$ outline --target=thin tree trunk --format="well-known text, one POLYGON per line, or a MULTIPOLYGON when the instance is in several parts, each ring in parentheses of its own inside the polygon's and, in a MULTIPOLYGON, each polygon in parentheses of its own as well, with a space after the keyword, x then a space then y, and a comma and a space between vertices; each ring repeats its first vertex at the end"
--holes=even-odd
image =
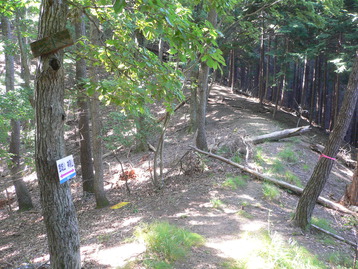
MULTIPOLYGON (((99 95, 96 91, 91 98, 90 106, 91 110, 92 122, 93 148, 94 170, 95 170, 94 181, 94 190, 97 208, 101 208, 109 205, 109 202, 105 194, 104 188, 103 177, 103 151, 102 130, 100 110, 100 102, 98 98, 99 95)), ((90 38, 92 43, 96 44, 99 40, 99 33, 97 27, 91 23, 91 30, 90 28, 91 36, 90 38)), ((90 70, 91 71, 90 76, 93 84, 98 82, 98 69, 96 66, 92 66, 90 70)), ((99 21, 95 21, 96 23, 99 21)))
POLYGON ((307 58, 307 53, 305 56, 304 63, 304 67, 302 81, 301 99, 300 103, 303 110, 304 109, 306 108, 306 89, 308 82, 309 64, 307 58))
POLYGON ((324 68, 322 92, 322 100, 321 105, 322 113, 321 111, 322 117, 322 121, 321 125, 323 129, 326 129, 326 123, 327 99, 327 75, 328 71, 327 70, 328 66, 327 64, 327 60, 325 57, 324 62, 324 68))
MULTIPOLYGON (((200 63, 200 68, 198 82, 198 88, 199 104, 197 116, 197 127, 196 146, 200 149, 205 150, 209 147, 207 146, 206 133, 206 126, 205 128, 207 100, 208 86, 209 66, 204 62, 200 63)), ((209 11, 208 16, 208 20, 215 28, 217 23, 217 16, 216 9, 214 8, 209 11)))
MULTIPOLYGON (((88 99, 83 86, 83 80, 87 78, 87 66, 85 58, 80 58, 76 60, 76 75, 78 95, 77 100, 78 107, 79 127, 80 151, 80 157, 82 177, 82 187, 84 192, 94 193, 94 177, 92 157, 92 145, 90 131, 89 107, 88 103, 88 99)), ((80 14, 78 20, 75 24, 76 39, 80 39, 81 37, 86 36, 86 32, 84 19, 84 15, 80 14)), ((80 51, 82 47, 80 44, 77 44, 78 51, 80 51)))
MULTIPOLYGON (((26 185, 22 178, 21 172, 20 157, 20 121, 16 119, 11 119, 11 130, 9 152, 12 156, 11 157, 11 161, 9 167, 12 180, 14 185, 18 203, 20 211, 28 210, 33 208, 31 197, 26 185)), ((14 86, 15 76, 14 57, 11 52, 5 52, 5 68, 6 72, 5 77, 6 77, 5 82, 6 92, 14 91, 15 90, 14 86)), ((5 41, 5 45, 9 42, 13 41, 13 39, 10 22, 8 18, 4 16, 2 19, 2 26, 3 34, 5 41)))
POLYGON ((354 112, 358 97, 358 52, 357 50, 354 66, 350 75, 348 84, 340 112, 339 111, 338 119, 326 145, 324 151, 315 168, 311 177, 304 190, 303 194, 298 203, 293 221, 302 229, 306 229, 309 225, 315 204, 326 182, 332 168, 334 160, 330 159, 335 157, 347 131, 354 112))
POLYGON ((259 72, 259 103, 262 104, 265 95, 264 88, 264 59, 265 55, 264 40, 264 19, 263 12, 261 12, 261 20, 262 20, 261 24, 261 28, 260 47, 260 53, 259 72))
POLYGON ((311 125, 314 119, 315 113, 316 88, 316 81, 317 63, 317 56, 314 62, 312 76, 311 90, 310 103, 310 109, 309 107, 310 114, 309 118, 309 122, 311 125))
POLYGON ((269 34, 268 38, 267 53, 267 59, 265 81, 265 87, 264 100, 268 100, 268 92, 270 84, 270 78, 269 74, 270 70, 270 62, 271 58, 269 54, 270 52, 271 41, 271 37, 269 34))
POLYGON ((230 71, 230 75, 229 84, 231 88, 231 92, 234 93, 235 77, 235 53, 234 49, 232 49, 230 54, 231 56, 230 71))
MULTIPOLYGON (((64 83, 63 50, 58 51, 58 52, 40 56, 36 74, 35 90, 36 110, 36 150, 35 154, 41 201, 49 248, 51 268, 58 269, 68 268, 75 269, 81 268, 80 247, 78 224, 75 207, 72 200, 71 193, 70 184, 67 182, 60 184, 56 165, 56 161, 65 157, 64 124, 66 117, 63 106, 64 96, 64 83)), ((39 24, 39 33, 38 40, 65 29, 67 14, 67 4, 60 0, 42 0, 39 24)))

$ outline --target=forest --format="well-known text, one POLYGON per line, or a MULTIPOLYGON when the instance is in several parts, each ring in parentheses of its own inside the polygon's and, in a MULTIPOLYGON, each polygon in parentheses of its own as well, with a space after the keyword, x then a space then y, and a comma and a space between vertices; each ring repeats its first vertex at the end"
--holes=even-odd
POLYGON ((175 269, 216 268, 228 269, 251 268, 358 268, 358 1, 354 0, 90 0, 8 0, 0 2, 1 23, 0 52, 0 268, 52 268, 59 269, 100 268, 134 269, 138 268, 175 269))

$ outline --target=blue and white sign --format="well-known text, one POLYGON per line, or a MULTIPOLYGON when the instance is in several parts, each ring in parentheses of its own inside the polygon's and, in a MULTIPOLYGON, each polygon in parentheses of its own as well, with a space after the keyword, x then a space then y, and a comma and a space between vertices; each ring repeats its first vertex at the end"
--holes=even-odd
POLYGON ((76 177, 76 172, 73 157, 74 156, 70 155, 66 157, 56 161, 58 173, 59 175, 60 184, 61 184, 74 177, 75 175, 76 177))

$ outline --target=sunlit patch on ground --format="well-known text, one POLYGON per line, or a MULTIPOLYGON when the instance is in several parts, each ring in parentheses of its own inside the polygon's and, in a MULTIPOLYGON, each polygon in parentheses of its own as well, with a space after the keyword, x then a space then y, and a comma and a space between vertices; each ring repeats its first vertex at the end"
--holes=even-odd
POLYGON ((119 266, 123 266, 129 262, 137 258, 141 254, 145 252, 146 248, 144 244, 136 243, 129 243, 118 246, 114 247, 100 250, 94 254, 89 256, 90 260, 91 259, 97 260, 100 264, 107 265, 111 266, 111 267, 115 268, 119 266))

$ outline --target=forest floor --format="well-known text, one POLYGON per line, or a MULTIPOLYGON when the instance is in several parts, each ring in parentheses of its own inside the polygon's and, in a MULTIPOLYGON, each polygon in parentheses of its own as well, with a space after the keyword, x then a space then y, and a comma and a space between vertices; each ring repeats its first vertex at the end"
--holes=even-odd
MULTIPOLYGON (((189 109, 186 104, 171 119, 167 133, 164 154, 166 175, 164 189, 156 190, 152 186, 149 161, 153 158, 152 152, 134 153, 124 149, 117 154, 127 170, 134 169, 137 177, 128 183, 132 194, 127 193, 124 183, 118 180, 122 172, 120 164, 112 154, 105 158, 105 168, 106 193, 112 205, 122 202, 130 203, 119 209, 104 208, 96 210, 94 197, 82 193, 80 175, 71 181, 73 197, 78 214, 81 242, 81 256, 84 268, 120 268, 132 260, 141 260, 146 249, 144 244, 130 239, 135 228, 142 223, 151 223, 155 221, 165 221, 199 234, 205 237, 205 244, 194 247, 186 258, 175 263, 173 269, 194 269, 224 268, 228 262, 241 259, 243 254, 249 248, 248 241, 243 239, 243 234, 256 233, 265 230, 270 234, 279 235, 285 243, 296 242, 324 262, 328 268, 348 268, 353 265, 354 251, 349 245, 315 232, 303 233, 290 222, 299 197, 284 190, 279 190, 279 196, 270 199, 263 193, 264 183, 223 162, 205 157, 198 159, 196 154, 192 153, 182 160, 182 166, 186 165, 187 169, 185 173, 180 169, 179 160, 190 150, 189 146, 194 144, 193 135, 187 132, 187 124, 189 117, 189 109), (224 183, 234 177, 242 177, 246 183, 236 189, 224 183), (195 171, 193 159, 199 160, 202 171, 195 171)), ((212 91, 209 100, 207 122, 207 134, 209 146, 217 149, 217 154, 228 155, 227 148, 219 146, 240 136, 253 136, 284 129, 296 127, 297 117, 279 110, 276 120, 271 119, 273 108, 269 106, 261 107, 256 100, 239 95, 231 94, 229 88, 216 85, 212 91)), ((16 203, 12 204, 13 213, 6 207, 0 208, 0 268, 45 268, 49 260, 45 229, 40 208, 38 188, 35 173, 24 178, 30 187, 36 209, 26 212, 16 212, 16 203)), ((307 134, 274 142, 267 142, 252 147, 247 165, 260 172, 282 180, 290 179, 292 184, 306 184, 320 155, 309 148, 311 143, 324 143, 328 136, 315 129, 307 134)), ((352 224, 358 221, 351 216, 316 204, 313 216, 319 220, 324 219, 337 234, 353 242, 357 240, 352 224)), ((328 181, 321 195, 335 201, 339 200, 343 194, 346 184, 350 182, 353 171, 336 161, 328 181)), ((78 158, 77 143, 72 143, 68 151, 78 158)), ((282 268, 266 264, 247 268, 282 268)), ((14 189, 8 183, 7 190, 14 197, 14 189)), ((5 200, 5 189, 1 188, 0 198, 5 200)), ((143 268, 139 265, 135 268, 143 268)))

